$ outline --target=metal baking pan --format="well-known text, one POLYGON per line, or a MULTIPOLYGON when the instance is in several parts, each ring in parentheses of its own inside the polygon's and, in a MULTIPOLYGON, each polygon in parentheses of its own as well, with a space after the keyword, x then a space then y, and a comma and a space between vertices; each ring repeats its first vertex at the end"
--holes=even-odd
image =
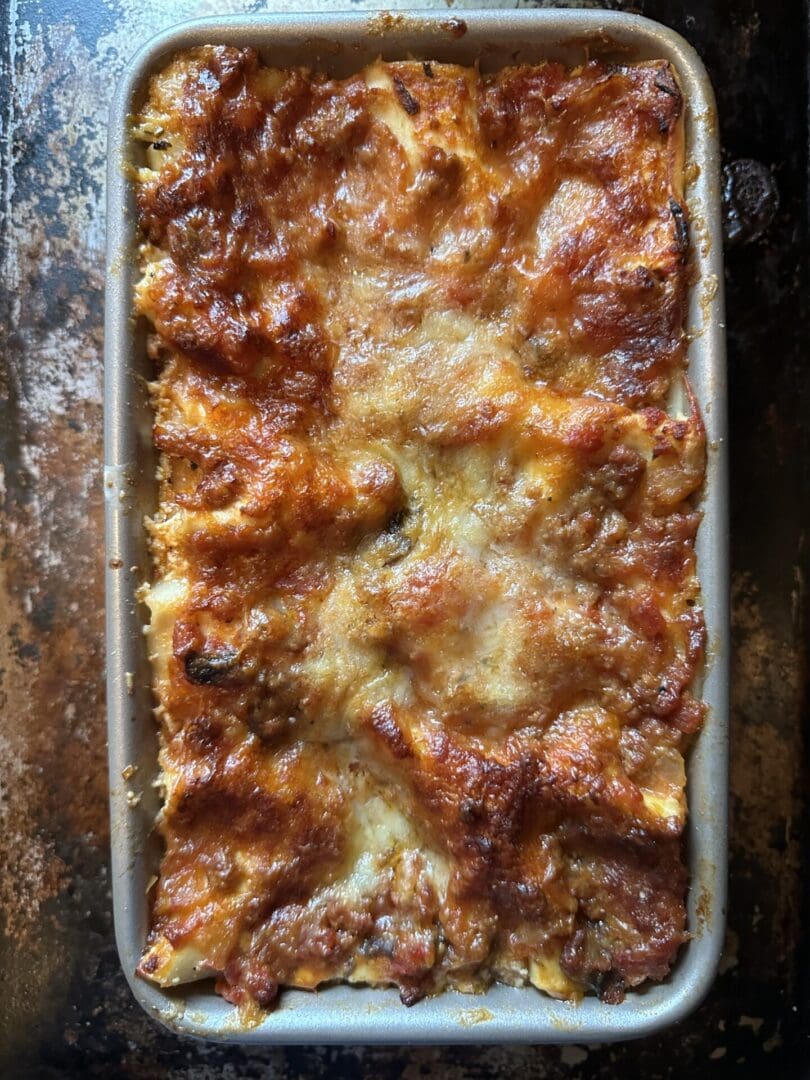
POLYGON ((122 965, 135 995, 146 1011, 179 1033, 243 1043, 373 1043, 598 1042, 643 1036, 680 1019, 698 1004, 713 979, 722 943, 726 889, 727 796, 728 610, 726 391, 717 125, 713 94, 703 65, 691 47, 674 32, 641 17, 594 10, 475 11, 230 17, 188 22, 153 39, 131 61, 118 88, 109 117, 108 244, 105 337, 105 438, 107 665, 113 892, 116 935, 122 965), (274 65, 307 64, 343 76, 381 55, 388 60, 409 57, 468 63, 479 60, 485 69, 551 57, 573 64, 595 54, 629 61, 667 58, 678 72, 686 104, 686 155, 694 269, 688 317, 690 377, 707 426, 709 457, 697 551, 709 637, 703 691, 711 710, 688 763, 690 888, 687 911, 692 937, 665 983, 630 992, 623 1004, 610 1006, 588 997, 578 1005, 551 999, 532 988, 493 987, 482 997, 449 992, 407 1009, 395 990, 334 986, 316 993, 288 990, 258 1027, 241 1027, 234 1010, 204 982, 165 992, 133 975, 149 928, 148 884, 157 870, 160 851, 152 826, 159 805, 155 788, 157 741, 142 627, 147 618, 134 593, 150 571, 142 520, 157 501, 146 378, 145 328, 131 316, 137 230, 132 192, 123 168, 144 152, 128 138, 128 117, 145 93, 148 77, 177 50, 205 43, 253 45, 274 65))

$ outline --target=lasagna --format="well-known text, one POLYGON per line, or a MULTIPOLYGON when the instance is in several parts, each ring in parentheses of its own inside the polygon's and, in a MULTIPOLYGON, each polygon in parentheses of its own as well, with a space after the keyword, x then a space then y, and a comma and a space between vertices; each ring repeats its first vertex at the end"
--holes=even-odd
POLYGON ((687 214, 682 197, 682 95, 668 63, 509 66, 493 74, 440 62, 376 62, 344 80, 304 68, 272 69, 251 49, 209 46, 182 52, 151 80, 147 99, 133 119, 133 136, 149 145, 134 178, 141 235, 136 311, 148 321, 160 503, 147 522, 154 572, 143 593, 160 735, 162 860, 139 974, 165 987, 207 977, 243 1011, 270 1007, 283 987, 313 988, 337 981, 397 987, 405 1005, 448 988, 475 993, 496 981, 574 1000, 591 991, 610 1004, 644 981, 665 979, 686 934, 684 754, 705 713, 694 686, 706 637, 693 554, 705 455, 704 429, 686 380, 687 214))

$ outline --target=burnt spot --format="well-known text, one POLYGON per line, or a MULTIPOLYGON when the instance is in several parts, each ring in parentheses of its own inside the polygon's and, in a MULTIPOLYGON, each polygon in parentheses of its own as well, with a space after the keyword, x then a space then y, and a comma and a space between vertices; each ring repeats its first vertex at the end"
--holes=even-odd
POLYGON ((672 197, 669 201, 669 208, 674 222, 675 240, 674 246, 676 251, 683 256, 687 253, 689 245, 689 237, 687 216, 686 211, 682 204, 672 197))
POLYGON ((682 95, 670 64, 664 64, 655 71, 652 82, 653 88, 659 93, 652 93, 648 99, 648 110, 660 134, 666 136, 672 131, 682 111, 682 95))
POLYGON ((396 93, 402 106, 408 115, 416 115, 420 110, 420 105, 407 88, 401 78, 395 74, 392 78, 392 82, 396 93))
POLYGON ((409 1007, 415 1004, 424 998, 428 991, 428 987, 424 982, 419 984, 415 983, 406 983, 402 982, 400 986, 400 999, 403 1005, 409 1007))
POLYGON ((466 797, 461 800, 459 807, 459 817, 462 823, 467 824, 471 824, 481 819, 485 813, 485 807, 481 802, 469 797, 466 797))
POLYGON ((382 559, 382 565, 386 567, 394 565, 410 553, 415 545, 415 540, 407 530, 411 529, 415 522, 415 515, 406 507, 400 507, 391 514, 384 524, 375 545, 382 559))
POLYGON ((467 837, 464 842, 466 847, 473 858, 480 858, 485 864, 489 861, 495 850, 495 843, 492 838, 486 835, 480 835, 467 837))
POLYGON ((680 101, 681 97, 680 91, 671 68, 668 64, 663 66, 656 71, 654 82, 655 87, 664 93, 673 97, 680 101))
POLYGON ((408 518, 410 512, 405 508, 400 508, 393 513, 383 527, 382 532, 387 535, 394 535, 402 530, 403 526, 408 518))
POLYGON ((624 980, 619 974, 613 971, 598 974, 595 980, 595 988, 601 1002, 605 1004, 620 1004, 624 1001, 626 987, 624 980))
POLYGON ((655 288, 660 282, 660 277, 646 266, 640 264, 625 274, 620 274, 620 279, 626 280, 629 287, 642 291, 649 291, 655 288))
POLYGON ((192 651, 188 652, 184 659, 184 669, 186 677, 189 681, 198 685, 214 685, 219 686, 232 685, 234 681, 238 681, 238 651, 231 649, 224 649, 218 652, 202 652, 192 651))
POLYGON ((434 78, 434 74, 432 66, 429 61, 425 61, 422 65, 423 72, 427 78, 434 78))
POLYGON ((367 957, 393 959, 396 949, 396 939, 390 934, 385 935, 375 935, 364 940, 359 947, 360 954, 367 957))

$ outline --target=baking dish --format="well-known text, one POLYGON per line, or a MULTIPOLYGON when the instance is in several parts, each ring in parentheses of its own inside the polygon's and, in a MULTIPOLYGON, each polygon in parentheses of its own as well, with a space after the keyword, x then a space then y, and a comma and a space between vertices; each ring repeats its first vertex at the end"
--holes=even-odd
POLYGON ((105 477, 107 548, 108 713, 111 781, 112 869, 116 933, 123 967, 136 996, 147 1011, 178 1032, 223 1040, 250 1042, 592 1042, 641 1036, 678 1019, 697 1004, 713 978, 721 944, 725 905, 728 605, 725 385, 717 137, 713 97, 704 69, 691 48, 679 36, 648 20, 611 12, 547 11, 271 16, 202 20, 180 26, 149 42, 129 64, 113 103, 110 122, 108 190, 108 273, 106 318, 105 477), (124 167, 142 151, 128 140, 128 119, 151 74, 175 51, 202 43, 252 44, 276 66, 305 63, 344 76, 381 54, 387 59, 408 57, 470 63, 478 58, 485 69, 549 57, 576 64, 588 54, 633 61, 666 57, 678 72, 686 104, 687 199, 691 210, 694 275, 688 316, 690 377, 708 429, 709 459, 697 548, 709 640, 703 692, 711 711, 689 761, 689 924, 692 937, 665 983, 630 993, 623 1004, 609 1007, 590 997, 578 1005, 552 1000, 534 990, 497 986, 476 997, 449 992, 406 1010, 395 991, 335 985, 316 994, 286 990, 278 1007, 253 1028, 240 1027, 235 1011, 205 983, 165 992, 133 976, 148 928, 148 885, 158 865, 159 845, 151 830, 159 802, 154 787, 158 743, 151 714, 150 674, 142 632, 145 615, 134 594, 149 570, 142 519, 156 504, 155 462, 151 445, 151 418, 144 385, 148 369, 144 327, 133 322, 131 299, 135 267, 135 215, 124 167))

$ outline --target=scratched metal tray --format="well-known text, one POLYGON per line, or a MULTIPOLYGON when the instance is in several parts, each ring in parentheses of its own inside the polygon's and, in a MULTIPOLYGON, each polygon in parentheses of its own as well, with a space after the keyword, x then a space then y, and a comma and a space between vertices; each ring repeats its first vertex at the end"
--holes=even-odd
POLYGON ((712 982, 721 947, 726 893, 728 660, 729 654, 727 525, 726 390, 717 125, 713 93, 703 66, 693 49, 676 33, 641 17, 601 11, 482 11, 229 17, 188 22, 151 40, 131 61, 117 90, 110 116, 108 182, 108 249, 105 336, 105 437, 107 672, 114 918, 121 963, 136 997, 148 1013, 179 1033, 246 1043, 308 1043, 597 1042, 638 1037, 677 1021, 696 1006, 712 982), (285 990, 278 1006, 257 1027, 240 1027, 234 1009, 215 994, 209 981, 165 992, 133 975, 149 926, 148 884, 158 868, 160 845, 152 830, 158 803, 155 786, 157 743, 142 626, 147 618, 134 593, 149 571, 142 520, 156 502, 155 461, 151 443, 151 417, 144 386, 148 370, 144 326, 132 316, 136 229, 133 194, 123 166, 142 161, 143 148, 128 138, 128 117, 145 93, 147 79, 174 51, 202 43, 253 45, 274 65, 307 64, 344 76, 381 54, 387 59, 411 57, 468 63, 479 59, 484 69, 548 57, 578 63, 588 54, 628 60, 667 58, 678 72, 686 103, 686 162, 694 164, 686 195, 691 214, 694 275, 688 315, 690 376, 708 430, 709 460, 697 549, 709 638, 703 692, 711 710, 688 763, 689 926, 692 936, 665 983, 630 992, 623 1004, 608 1006, 589 996, 579 1006, 550 999, 532 988, 493 987, 482 997, 449 992, 408 1009, 400 1003, 397 990, 334 986, 316 993, 285 990))

